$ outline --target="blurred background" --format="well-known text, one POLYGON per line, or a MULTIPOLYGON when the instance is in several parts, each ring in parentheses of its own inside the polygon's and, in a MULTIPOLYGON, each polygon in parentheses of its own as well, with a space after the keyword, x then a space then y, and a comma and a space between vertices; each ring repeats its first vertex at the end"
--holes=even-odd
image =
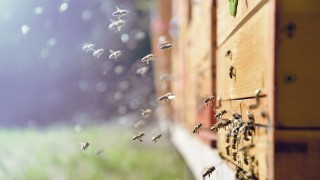
POLYGON ((145 65, 139 60, 151 51, 149 27, 154 5, 152 0, 94 0, 80 1, 74 0, 40 1, 0 0, 0 7, 0 88, 0 141, 2 145, 0 152, 0 179, 183 179, 184 173, 184 164, 181 158, 165 138, 155 144, 151 142, 151 136, 161 132, 153 115, 143 129, 133 129, 134 124, 142 118, 140 109, 154 109, 156 105, 155 89, 153 80, 152 65, 148 64, 149 70, 143 77, 135 72, 145 65), (113 32, 108 29, 109 24, 116 19, 112 14, 116 10, 115 6, 131 11, 121 32, 113 32), (104 48, 104 52, 98 59, 90 53, 86 53, 82 48, 85 43, 93 43, 97 49, 104 48), (146 131, 146 143, 132 142, 132 137, 140 131, 146 131), (124 52, 116 61, 108 59, 110 49, 124 52), (89 142, 90 146, 87 151, 80 151, 81 142, 89 142))

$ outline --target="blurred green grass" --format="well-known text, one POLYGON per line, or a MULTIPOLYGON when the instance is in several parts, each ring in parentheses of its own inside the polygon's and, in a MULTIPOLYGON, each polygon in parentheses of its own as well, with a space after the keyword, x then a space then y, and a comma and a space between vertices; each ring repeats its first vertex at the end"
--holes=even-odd
POLYGON ((118 128, 112 128, 105 125, 98 125, 84 128, 81 132, 76 132, 70 127, 49 128, 45 130, 25 129, 13 129, 9 130, 5 129, 0 129, 0 140, 1 144, 0 153, 0 179, 35 180, 55 179, 60 180, 68 179, 87 180, 98 180, 102 179, 115 180, 139 180, 169 180, 184 179, 184 174, 185 166, 182 159, 165 137, 160 139, 158 143, 154 144, 146 136, 143 143, 131 140, 133 133, 124 129, 118 128), (87 142, 91 143, 87 151, 81 151, 79 142, 87 142), (98 155, 94 152, 98 150, 103 150, 103 153, 98 155))

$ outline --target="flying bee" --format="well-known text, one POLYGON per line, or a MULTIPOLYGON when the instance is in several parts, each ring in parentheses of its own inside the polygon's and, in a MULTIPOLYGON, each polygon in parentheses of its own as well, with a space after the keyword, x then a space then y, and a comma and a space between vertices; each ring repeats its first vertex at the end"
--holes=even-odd
POLYGON ((127 10, 120 9, 119 7, 115 6, 116 7, 116 11, 112 13, 112 16, 117 16, 119 19, 128 15, 129 13, 129 11, 127 10))
POLYGON ((142 76, 144 76, 147 72, 149 69, 149 67, 145 67, 147 66, 143 67, 142 67, 136 70, 136 73, 142 76))
POLYGON ((95 45, 90 43, 86 43, 88 44, 84 44, 82 47, 83 50, 87 53, 91 51, 92 52, 93 52, 95 51, 94 47, 95 49, 95 45))
POLYGON ((230 145, 228 145, 224 148, 226 148, 226 153, 229 157, 230 155, 230 145))
POLYGON ((235 73, 235 68, 232 66, 230 66, 229 69, 229 75, 230 79, 234 78, 232 77, 237 75, 235 73))
POLYGON ((94 57, 98 58, 104 53, 104 49, 98 49, 94 51, 93 54, 94 57))
POLYGON ((198 123, 200 124, 197 124, 193 130, 193 133, 195 133, 199 134, 199 131, 202 126, 202 123, 198 123))
POLYGON ((109 59, 114 59, 116 61, 119 56, 123 54, 122 53, 121 51, 115 51, 110 49, 109 52, 110 52, 109 59))
POLYGON ((223 115, 227 113, 227 111, 225 110, 223 110, 221 111, 217 113, 216 113, 214 117, 220 119, 223 115))
POLYGON ((152 136, 152 140, 154 143, 158 142, 156 141, 162 137, 162 136, 163 135, 159 134, 157 135, 153 137, 152 136))
POLYGON ((163 42, 158 45, 160 49, 164 49, 162 50, 167 49, 168 49, 172 47, 172 44, 166 41, 163 42))
POLYGON ((83 143, 81 143, 81 150, 86 151, 89 146, 89 143, 87 142, 83 143))
POLYGON ((211 167, 204 169, 204 172, 202 176, 204 180, 207 176, 210 177, 212 173, 216 170, 215 166, 211 166, 211 167))
POLYGON ((108 27, 109 29, 114 31, 117 32, 121 31, 122 27, 124 26, 125 22, 125 21, 120 19, 115 21, 113 20, 111 20, 111 23, 108 27))
POLYGON ((142 132, 138 134, 139 135, 134 136, 132 140, 140 140, 138 141, 143 142, 142 139, 142 138, 145 134, 142 132))
POLYGON ((154 61, 155 59, 154 55, 153 54, 149 54, 145 56, 141 59, 141 62, 146 62, 148 65, 150 61, 154 61))
POLYGON ((172 93, 171 92, 167 93, 164 95, 158 98, 158 101, 164 101, 164 102, 168 100, 174 99, 175 97, 176 96, 172 93))
POLYGON ((143 110, 145 109, 140 109, 142 112, 142 116, 146 119, 147 119, 151 116, 152 112, 152 110, 151 109, 147 109, 143 110))
POLYGON ((206 98, 205 98, 204 102, 205 102, 208 107, 208 103, 213 101, 214 100, 214 96, 210 96, 206 98))
POLYGON ((133 125, 135 126, 133 127, 138 128, 145 125, 145 121, 141 120, 137 122, 133 125))

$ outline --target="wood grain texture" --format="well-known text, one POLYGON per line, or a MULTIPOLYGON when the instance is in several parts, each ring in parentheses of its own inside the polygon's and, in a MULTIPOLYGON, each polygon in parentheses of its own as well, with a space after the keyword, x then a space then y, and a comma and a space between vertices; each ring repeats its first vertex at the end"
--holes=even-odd
POLYGON ((238 0, 238 2, 237 13, 235 17, 231 16, 229 12, 229 0, 217 0, 217 28, 218 26, 217 33, 217 43, 218 47, 231 35, 233 31, 236 31, 236 27, 246 23, 246 20, 250 18, 263 4, 267 2, 267 0, 238 0))
POLYGON ((229 39, 222 46, 218 48, 217 53, 217 96, 220 96, 224 100, 241 98, 254 97, 257 89, 261 90, 263 95, 267 95, 267 91, 272 84, 270 84, 268 78, 272 77, 269 70, 271 68, 270 63, 274 61, 272 53, 274 54, 273 44, 274 35, 271 33, 275 31, 272 29, 274 22, 274 14, 271 14, 274 7, 272 2, 269 1, 253 16, 229 39), (231 80, 229 76, 230 71, 229 70, 230 66, 234 67, 234 75, 231 80), (230 50, 231 52, 231 56, 226 56, 226 52, 230 50))
POLYGON ((288 179, 288 177, 292 177, 290 179, 302 180, 311 179, 309 180, 318 179, 319 175, 319 171, 320 163, 319 159, 320 155, 320 131, 284 131, 277 130, 275 133, 275 144, 276 142, 275 151, 275 167, 274 167, 276 179, 288 179))
POLYGON ((277 55, 277 71, 276 82, 277 89, 276 93, 277 99, 277 105, 276 103, 277 113, 276 126, 281 127, 315 127, 320 128, 320 123, 318 110, 320 99, 319 93, 320 91, 320 86, 319 81, 320 73, 319 69, 320 65, 319 56, 320 58, 320 34, 320 23, 319 19, 320 15, 320 1, 316 0, 307 0, 303 1, 295 0, 284 0, 279 2, 277 29, 278 40, 277 45, 278 50, 277 55), (296 29, 290 38, 285 28, 290 23, 295 23, 296 29))

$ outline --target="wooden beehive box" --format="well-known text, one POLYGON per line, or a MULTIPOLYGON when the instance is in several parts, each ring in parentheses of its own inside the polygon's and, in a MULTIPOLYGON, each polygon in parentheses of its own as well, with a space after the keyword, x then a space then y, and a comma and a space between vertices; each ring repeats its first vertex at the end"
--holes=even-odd
MULTIPOLYGON (((220 128, 217 134, 217 148, 226 162, 216 169, 221 173, 213 174, 213 178, 234 177, 237 167, 248 173, 252 168, 254 174, 260 179, 317 179, 317 169, 320 165, 318 158, 320 154, 320 124, 317 111, 317 107, 320 97, 317 93, 320 89, 318 84, 320 61, 316 60, 320 57, 320 19, 319 0, 238 0, 234 16, 230 14, 229 3, 234 0, 177 0, 167 1, 157 0, 161 13, 166 21, 162 21, 168 28, 164 33, 172 36, 173 49, 167 55, 168 61, 156 62, 157 76, 162 71, 171 73, 172 77, 168 91, 174 92, 177 97, 171 104, 173 115, 170 117, 184 127, 185 131, 191 134, 194 127, 200 121, 203 125, 200 134, 192 137, 199 137, 206 140, 207 144, 213 141, 209 138, 203 138, 206 134, 215 135, 208 130, 215 121, 212 114, 225 110, 228 112, 221 117, 228 120, 235 113, 240 114, 245 124, 249 121, 248 114, 253 113, 255 132, 249 141, 245 141, 242 133, 235 137, 239 140, 232 149, 232 141, 227 143, 227 135, 234 127, 220 128), (240 149, 254 143, 255 147, 249 150, 247 155, 254 157, 253 163, 244 163, 245 156, 240 149), (216 98, 212 106, 206 107, 203 102, 204 98, 213 94, 216 98), (226 148, 229 144, 231 147, 229 155, 226 148), (232 176, 222 176, 221 172, 229 174, 232 176)), ((213 155, 204 153, 196 156, 205 158, 213 155)), ((161 82, 156 80, 156 84, 159 88, 161 82)), ((220 161, 212 159, 213 164, 220 161)), ((188 145, 179 149, 188 149, 188 145)), ((191 155, 197 148, 193 147, 191 155)), ((160 36, 160 32, 154 36, 160 36)))
MULTIPOLYGON (((252 142, 256 146, 248 153, 256 157, 258 163, 254 164, 255 172, 260 179, 312 179, 317 177, 316 167, 320 165, 319 160, 313 160, 314 156, 319 155, 320 151, 319 147, 320 143, 319 138, 320 122, 317 117, 316 106, 320 99, 316 94, 320 86, 315 83, 318 76, 316 69, 320 64, 316 59, 320 54, 317 50, 320 43, 319 29, 320 23, 319 19, 320 11, 317 7, 320 2, 315 0, 299 1, 284 0, 278 1, 272 0, 238 1, 237 11, 235 17, 229 14, 229 1, 217 0, 217 94, 222 100, 222 109, 228 110, 226 117, 230 117, 233 112, 240 113, 246 123, 247 119, 247 112, 252 112, 255 118, 256 132, 252 142), (258 89, 261 93, 257 97, 255 93, 258 89), (230 78, 230 68, 232 74, 230 78)), ((249 144, 241 139, 237 148, 228 155, 227 150, 226 136, 228 131, 222 130, 218 134, 218 148, 226 159, 248 172, 251 166, 244 165, 242 152, 237 151, 249 144), (232 155, 233 152, 237 152, 238 158, 234 159, 232 155)))

